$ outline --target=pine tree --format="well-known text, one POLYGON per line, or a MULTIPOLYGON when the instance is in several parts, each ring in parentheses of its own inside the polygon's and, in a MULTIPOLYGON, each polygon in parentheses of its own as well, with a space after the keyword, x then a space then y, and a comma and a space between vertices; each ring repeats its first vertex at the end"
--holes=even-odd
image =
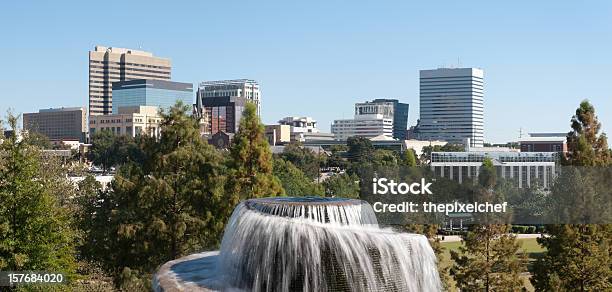
MULTIPOLYGON (((612 259, 612 225, 608 224, 601 225, 589 224, 569 224, 565 225, 551 225, 547 226, 548 237, 539 238, 538 242, 547 249, 546 254, 535 263, 532 282, 537 291, 607 291, 612 289, 612 273, 611 269, 612 259)), ((568 200, 581 198, 574 203, 570 203, 574 210, 584 208, 581 204, 585 199, 590 200, 597 197, 596 192, 606 196, 604 192, 609 192, 609 188, 603 189, 599 186, 609 184, 609 177, 597 180, 597 185, 583 183, 589 179, 597 176, 608 169, 597 168, 595 173, 583 168, 580 172, 570 166, 595 167, 609 167, 612 163, 605 134, 599 134, 601 127, 596 115, 594 107, 587 101, 582 101, 571 121, 572 130, 567 135, 568 152, 563 160, 563 164, 570 167, 569 171, 564 171, 565 179, 557 179, 550 196, 554 200, 568 200), (579 179, 582 183, 573 183, 573 179, 579 179)), ((580 220, 586 217, 578 218, 570 215, 570 220, 580 220)), ((591 201, 586 204, 599 205, 596 201, 591 201)), ((600 204, 610 204, 605 201, 600 204)))
POLYGON ((9 115, 9 124, 13 130, 11 136, 3 140, 0 147, 0 270, 9 271, 49 271, 65 273, 67 277, 72 277, 76 269, 73 240, 75 235, 70 226, 71 221, 68 212, 57 200, 58 190, 55 186, 49 184, 52 178, 58 180, 65 180, 65 173, 43 173, 43 163, 47 163, 38 147, 29 144, 27 138, 20 141, 16 136, 16 117, 9 115))
MULTIPOLYGON (((472 226, 463 239, 463 246, 459 248, 459 252, 451 251, 451 257, 455 263, 451 270, 458 287, 467 291, 515 291, 520 290, 523 284, 519 274, 525 270, 525 255, 519 252, 520 244, 513 235, 509 234, 510 225, 496 224, 483 225, 477 224, 472 226)), ((478 201, 490 201, 494 199, 493 190, 496 183, 496 173, 491 160, 487 158, 483 162, 479 175, 478 201)))
POLYGON ((238 131, 234 137, 230 151, 230 172, 227 188, 227 192, 232 195, 232 202, 237 204, 239 200, 253 198, 264 197, 281 195, 283 192, 281 184, 273 174, 273 167, 272 154, 269 146, 264 134, 264 127, 261 123, 256 111, 256 106, 251 103, 247 103, 240 122, 238 131))

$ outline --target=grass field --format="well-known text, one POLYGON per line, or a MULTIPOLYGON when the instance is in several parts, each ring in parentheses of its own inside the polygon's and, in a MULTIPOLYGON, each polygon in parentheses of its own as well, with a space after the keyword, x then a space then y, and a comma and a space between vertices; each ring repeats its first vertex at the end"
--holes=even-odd
MULTIPOLYGON (((535 238, 528 238, 524 239, 517 239, 521 244, 521 250, 527 254, 529 261, 528 270, 531 270, 532 263, 534 262, 537 257, 541 256, 545 249, 540 246, 537 242, 535 238)), ((442 263, 446 267, 452 265, 452 261, 450 257, 450 250, 457 250, 462 244, 462 242, 443 242, 441 244, 444 249, 444 253, 442 263)), ((533 291, 533 287, 531 285, 529 281, 529 275, 524 275, 523 279, 525 283, 525 287, 530 291, 533 291)), ((456 289, 453 282, 450 291, 456 291, 456 289)))

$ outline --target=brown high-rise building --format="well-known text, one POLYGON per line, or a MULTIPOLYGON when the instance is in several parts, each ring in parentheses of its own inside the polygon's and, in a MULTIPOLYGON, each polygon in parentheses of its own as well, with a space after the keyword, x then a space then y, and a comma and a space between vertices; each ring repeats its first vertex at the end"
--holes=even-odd
POLYGON ((112 82, 140 79, 170 80, 171 76, 171 61, 166 58, 155 57, 152 53, 143 51, 121 48, 96 46, 94 50, 89 52, 89 116, 112 114, 112 82))

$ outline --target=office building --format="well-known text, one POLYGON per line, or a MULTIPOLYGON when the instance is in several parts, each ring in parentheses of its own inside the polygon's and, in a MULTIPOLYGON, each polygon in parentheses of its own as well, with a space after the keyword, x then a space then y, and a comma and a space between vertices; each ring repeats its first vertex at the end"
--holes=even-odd
POLYGON ((321 133, 317 126, 317 121, 310 117, 298 117, 292 116, 290 117, 285 117, 277 122, 281 125, 286 125, 290 127, 290 133, 291 141, 296 142, 304 142, 314 140, 334 140, 334 135, 330 133, 321 133))
POLYGON ((161 122, 161 118, 158 113, 159 108, 156 106, 130 106, 119 108, 117 114, 90 116, 89 119, 89 128, 90 136, 102 131, 108 131, 115 135, 125 135, 135 137, 141 135, 148 135, 154 137, 159 137, 160 133, 159 123, 161 122))
POLYGON ((171 63, 169 59, 154 56, 152 53, 138 50, 100 46, 96 46, 94 50, 89 52, 89 116, 112 114, 113 100, 112 86, 113 82, 141 79, 170 80, 171 76, 171 63))
POLYGON ((284 125, 278 124, 280 125, 265 125, 265 135, 268 142, 270 146, 282 145, 291 142, 291 131, 289 125, 284 125))
POLYGON ((382 102, 378 103, 359 103, 355 104, 354 119, 346 119, 334 120, 334 121, 330 129, 336 140, 345 140, 350 137, 357 136, 369 138, 373 138, 379 136, 385 136, 389 138, 393 138, 393 124, 394 118, 393 111, 393 104, 390 102, 382 102))
POLYGON ((567 152, 566 133, 529 133, 529 137, 524 137, 519 139, 520 148, 521 152, 567 152))
POLYGON ((363 115, 364 114, 382 114, 384 118, 393 119, 393 138, 401 140, 406 139, 406 131, 408 128, 408 121, 409 105, 406 103, 401 103, 396 99, 376 99, 363 103, 359 103, 355 104, 355 114, 363 115))
POLYGON ((85 137, 87 129, 85 108, 80 107, 72 107, 68 108, 60 108, 42 109, 37 113, 23 113, 23 129, 29 132, 36 132, 45 136, 53 142, 72 141, 76 141, 85 142, 85 137))
POLYGON ((482 147, 484 143, 484 99, 483 70, 475 68, 443 68, 432 70, 420 70, 420 119, 419 130, 420 138, 426 140, 442 140, 457 144, 464 143, 466 137, 470 139, 471 147, 482 147))
POLYGON ((261 105, 261 99, 260 86, 256 81, 247 79, 240 79, 236 80, 209 81, 203 82, 200 83, 197 91, 196 104, 197 108, 201 111, 203 102, 205 99, 212 98, 241 98, 253 102, 257 108, 257 114, 260 115, 261 105))
POLYGON ((242 115, 247 102, 251 102, 244 98, 235 96, 220 96, 214 97, 198 98, 198 108, 205 122, 202 128, 202 134, 210 136, 214 135, 219 132, 229 133, 233 134, 237 132, 242 115))
POLYGON ((524 188, 532 185, 536 182, 541 186, 546 188, 550 186, 556 170, 555 166, 558 159, 558 154, 550 152, 533 152, 525 153, 513 151, 479 152, 471 152, 432 152, 430 166, 436 175, 458 181, 460 183, 466 182, 478 176, 480 169, 485 158, 490 158, 497 171, 498 177, 514 180, 519 188, 524 188))
POLYGON ((178 101, 182 101, 184 105, 192 106, 193 102, 193 84, 162 80, 146 79, 136 79, 134 80, 114 82, 112 87, 113 93, 113 99, 112 114, 118 114, 118 109, 123 107, 144 106, 156 106, 164 110, 168 109, 178 101))

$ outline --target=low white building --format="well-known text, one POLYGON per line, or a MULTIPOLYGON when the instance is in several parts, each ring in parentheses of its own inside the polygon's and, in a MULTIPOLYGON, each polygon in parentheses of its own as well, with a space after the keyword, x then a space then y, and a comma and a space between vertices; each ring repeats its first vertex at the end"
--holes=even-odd
POLYGON ((159 108, 155 106, 130 106, 128 107, 122 107, 118 109, 118 114, 104 115, 90 116, 89 125, 89 129, 90 137, 96 133, 103 130, 108 131, 116 135, 128 135, 134 137, 142 134, 146 134, 155 137, 159 137, 160 131, 159 125, 161 118, 158 113, 159 108))
POLYGON ((331 127, 331 131, 336 140, 347 140, 349 137, 358 136, 369 138, 380 136, 386 136, 392 138, 393 136, 393 119, 385 117, 383 114, 356 114, 354 119, 347 119, 335 120, 331 127))
POLYGON ((329 133, 322 133, 317 127, 317 121, 310 117, 300 117, 293 116, 289 117, 286 117, 278 121, 278 124, 282 125, 286 125, 290 126, 290 140, 293 142, 304 142, 308 141, 329 140, 333 140, 333 135, 329 133))
POLYGON ((469 152, 432 152, 430 166, 436 175, 458 181, 459 183, 478 176, 480 169, 485 158, 490 158, 497 171, 497 176, 507 179, 512 179, 516 180, 518 187, 522 188, 530 186, 537 181, 540 186, 548 189, 556 171, 556 163, 558 160, 558 154, 550 152, 530 152, 526 153, 522 152, 504 151, 488 152, 480 151, 476 152, 473 151, 469 152))

